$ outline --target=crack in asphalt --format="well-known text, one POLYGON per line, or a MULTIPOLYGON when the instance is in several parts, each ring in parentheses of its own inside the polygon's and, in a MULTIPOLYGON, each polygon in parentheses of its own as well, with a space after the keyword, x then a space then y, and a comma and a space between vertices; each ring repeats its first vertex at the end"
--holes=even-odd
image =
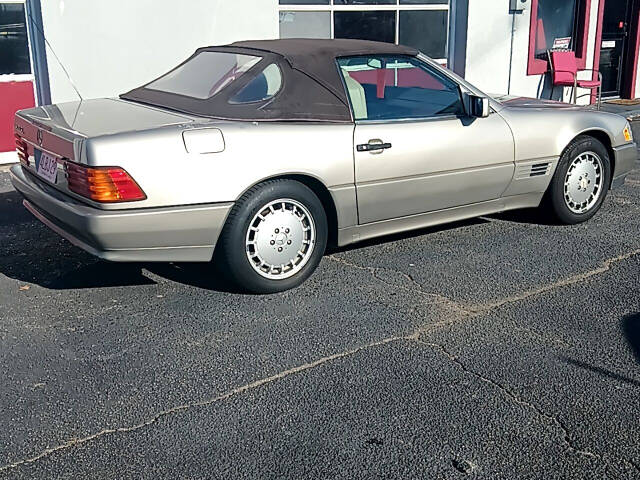
POLYGON ((349 261, 333 254, 325 257, 329 259, 346 266, 369 272, 373 278, 385 284, 395 288, 399 288, 405 291, 434 299, 436 303, 440 304, 453 313, 464 315, 471 315, 473 312, 449 298, 440 294, 425 291, 420 283, 415 280, 411 275, 401 271, 387 268, 363 266, 349 261), (405 278, 414 288, 392 282, 379 275, 379 272, 386 272, 392 272, 405 278))
POLYGON ((495 302, 465 306, 443 295, 424 291, 423 287, 410 275, 394 269, 363 266, 346 260, 333 254, 326 257, 341 264, 369 272, 376 279, 384 283, 407 291, 434 298, 440 303, 448 306, 450 310, 469 316, 488 313, 492 310, 512 303, 516 303, 526 299, 587 280, 591 277, 605 273, 615 264, 640 254, 640 248, 635 250, 607 259, 599 266, 586 272, 576 274, 545 285, 506 297, 495 302), (391 271, 404 277, 413 284, 414 288, 404 286, 389 282, 377 274, 378 271, 391 271))
MULTIPOLYGON (((576 274, 540 287, 522 292, 491 303, 467 306, 463 306, 445 296, 426 292, 422 289, 422 285, 415 281, 410 275, 399 272, 409 279, 417 287, 412 289, 404 287, 405 290, 416 291, 421 294, 437 298, 446 305, 455 306, 455 310, 463 315, 457 321, 488 313, 494 309, 510 304, 519 302, 535 296, 544 294, 557 289, 576 284, 607 272, 616 264, 640 254, 640 248, 632 251, 607 259, 599 266, 586 272, 576 274)), ((465 364, 439 344, 425 342, 421 337, 425 334, 444 326, 454 324, 457 320, 453 318, 445 318, 444 320, 420 327, 404 338, 438 349, 447 357, 464 371, 497 388, 518 404, 534 410, 541 417, 546 419, 556 425, 564 434, 563 440, 568 450, 580 455, 592 457, 604 462, 609 467, 609 463, 601 455, 577 448, 572 443, 568 429, 557 417, 547 414, 535 405, 520 398, 515 394, 500 384, 468 368, 465 364)), ((385 279, 379 277, 375 272, 382 269, 371 267, 365 267, 332 255, 328 257, 343 264, 363 270, 369 271, 374 278, 389 284, 385 279)), ((633 461, 625 459, 618 459, 618 461, 630 465, 640 473, 638 466, 633 461)))
POLYGON ((589 271, 573 275, 534 289, 529 290, 509 296, 494 302, 474 305, 463 305, 441 294, 425 291, 422 286, 410 275, 400 271, 386 268, 363 266, 344 259, 333 254, 326 257, 346 266, 369 272, 373 278, 390 286, 433 299, 451 313, 439 321, 424 325, 418 328, 408 338, 419 339, 421 335, 432 332, 437 329, 451 325, 462 320, 486 314, 495 309, 564 287, 573 285, 609 271, 613 265, 640 254, 640 248, 608 259, 599 266, 589 271), (381 271, 391 271, 406 278, 414 287, 409 287, 390 282, 377 274, 381 271))
POLYGON ((608 272, 614 264, 628 259, 640 254, 640 249, 639 249, 613 257, 606 260, 598 267, 583 273, 576 274, 538 288, 528 290, 491 303, 468 307, 472 313, 485 313, 508 304, 514 303, 564 287, 572 285, 587 280, 592 277, 598 275, 608 272))
POLYGON ((581 455, 599 459, 601 459, 601 456, 592 452, 575 447, 571 441, 569 431, 563 423, 554 416, 546 413, 534 404, 521 398, 517 394, 495 381, 470 368, 455 355, 448 351, 442 344, 427 342, 423 340, 417 339, 415 341, 438 351, 449 360, 458 366, 462 371, 475 377, 483 382, 493 386, 514 402, 529 409, 534 410, 538 416, 556 425, 563 433, 563 440, 568 450, 581 455))
MULTIPOLYGON (((440 353, 466 373, 473 376, 479 380, 494 387, 514 402, 533 411, 541 418, 553 424, 562 432, 563 436, 562 440, 567 450, 582 456, 594 458, 605 463, 606 467, 611 467, 606 457, 594 452, 576 447, 571 437, 568 427, 556 416, 545 412, 533 403, 523 399, 514 392, 492 379, 470 368, 455 355, 448 351, 443 345, 418 339, 413 339, 418 343, 425 345, 440 353)), ((618 462, 630 465, 640 472, 640 470, 633 460, 616 457, 612 457, 618 462)))
POLYGON ((228 391, 215 397, 176 406, 159 412, 144 422, 129 426, 104 429, 84 437, 71 439, 64 443, 44 450, 38 454, 28 458, 10 463, 0 467, 0 473, 35 462, 57 452, 90 442, 100 437, 111 434, 132 432, 153 424, 164 417, 196 407, 208 406, 270 383, 301 372, 309 370, 329 362, 351 356, 365 350, 400 340, 406 340, 406 336, 392 336, 342 352, 327 356, 280 372, 265 378, 259 379, 228 391))
MULTIPOLYGON (((130 426, 105 429, 85 437, 75 438, 54 447, 47 448, 38 454, 0 467, 0 473, 35 462, 54 453, 87 443, 106 435, 132 432, 153 424, 164 417, 196 407, 208 406, 289 376, 317 367, 329 362, 351 356, 365 350, 398 341, 415 341, 430 347, 439 349, 442 353, 466 372, 497 388, 514 401, 536 411, 538 415, 553 423, 564 432, 564 441, 568 449, 578 454, 602 460, 602 456, 589 451, 579 449, 573 446, 567 428, 554 416, 547 414, 531 403, 521 399, 515 394, 496 382, 468 368, 456 357, 448 352, 443 346, 421 340, 421 336, 436 327, 452 324, 455 320, 448 318, 440 322, 416 329, 411 335, 392 336, 342 352, 320 358, 312 362, 297 366, 235 388, 215 397, 176 406, 159 412, 144 422, 130 426)), ((468 307, 464 307, 445 296, 424 291, 421 285, 409 275, 395 270, 361 266, 332 255, 327 256, 338 263, 369 272, 377 280, 389 285, 432 298, 449 308, 452 313, 457 313, 464 318, 475 316, 507 304, 517 302, 555 289, 574 284, 600 274, 607 272, 613 264, 640 254, 640 248, 631 252, 608 259, 598 268, 557 281, 540 288, 527 291, 490 304, 468 307), (388 282, 376 273, 385 270, 400 274, 413 284, 413 288, 403 286, 388 282)), ((623 460, 637 469, 637 465, 631 461, 623 460)))

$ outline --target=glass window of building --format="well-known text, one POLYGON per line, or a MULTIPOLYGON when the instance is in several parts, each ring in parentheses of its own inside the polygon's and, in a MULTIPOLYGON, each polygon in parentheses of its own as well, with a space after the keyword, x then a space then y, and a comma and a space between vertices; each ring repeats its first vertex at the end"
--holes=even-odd
POLYGON ((577 16, 579 0, 538 0, 537 9, 537 24, 536 47, 535 51, 536 55, 542 55, 546 56, 548 50, 562 46, 570 49, 574 48, 576 30, 578 21, 577 16))
POLYGON ((280 38, 347 38, 371 40, 408 45, 417 49, 442 63, 446 62, 448 52, 449 0, 279 0, 280 38))
POLYGON ((588 8, 590 5, 588 0, 531 0, 531 14, 529 52, 527 74, 532 75, 545 73, 549 69, 548 54, 549 50, 570 50, 575 52, 579 68, 584 69, 586 65, 589 16, 588 8))
POLYGON ((331 38, 331 14, 327 12, 293 11, 280 11, 279 15, 280 33, 280 38, 331 38))
POLYGON ((24 3, 10 2, 12 3, 0 2, 0 75, 7 74, 31 74, 31 68, 25 14, 25 7, 24 3))

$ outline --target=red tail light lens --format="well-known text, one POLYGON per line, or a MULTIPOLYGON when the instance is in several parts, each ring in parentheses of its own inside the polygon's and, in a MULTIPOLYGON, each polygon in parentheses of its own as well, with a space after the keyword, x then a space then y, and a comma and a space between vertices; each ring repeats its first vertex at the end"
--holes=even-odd
POLYGON ((20 136, 16 134, 15 136, 16 150, 20 161, 24 166, 29 166, 29 161, 28 148, 27 144, 20 136))
POLYGON ((146 196, 142 190, 123 168, 115 167, 87 167, 66 161, 65 165, 69 190, 94 201, 107 203, 145 200, 146 196))

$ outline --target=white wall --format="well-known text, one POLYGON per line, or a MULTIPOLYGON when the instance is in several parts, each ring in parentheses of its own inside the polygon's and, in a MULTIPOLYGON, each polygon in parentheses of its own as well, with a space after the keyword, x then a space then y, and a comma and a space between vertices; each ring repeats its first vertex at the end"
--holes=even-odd
POLYGON ((42 12, 45 35, 55 54, 47 46, 47 54, 52 100, 55 103, 79 99, 60 64, 65 67, 73 82, 84 98, 93 98, 115 96, 147 82, 167 71, 189 56, 197 47, 229 43, 237 40, 278 38, 278 23, 277 0, 42 0, 42 12))
MULTIPOLYGON (((520 14, 510 15, 508 0, 469 0, 468 38, 467 43, 466 79, 488 93, 510 94, 537 98, 542 90, 543 75, 527 75, 530 24, 531 16, 531 0, 526 1, 524 13, 520 14), (512 30, 513 28, 513 52, 511 64, 511 79, 509 82, 509 61, 511 50, 512 30)), ((593 68, 593 64, 598 8, 598 0, 592 0, 588 43, 587 68, 593 68)), ((565 100, 569 99, 570 88, 565 90, 565 100)), ((584 97, 579 103, 588 103, 590 98, 584 97)), ((589 74, 584 73, 579 78, 591 78, 589 74)), ((588 92, 580 90, 579 95, 588 92)))

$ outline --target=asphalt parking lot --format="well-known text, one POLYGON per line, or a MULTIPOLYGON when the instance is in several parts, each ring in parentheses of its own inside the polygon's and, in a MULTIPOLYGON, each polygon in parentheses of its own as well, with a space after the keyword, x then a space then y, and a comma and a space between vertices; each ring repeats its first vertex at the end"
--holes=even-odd
POLYGON ((375 241, 326 256, 312 278, 297 290, 270 296, 245 296, 226 292, 205 267, 182 265, 120 265, 100 262, 55 235, 24 210, 5 173, 0 173, 0 478, 505 478, 640 478, 640 168, 609 196, 602 211, 589 223, 571 227, 551 225, 527 212, 494 216, 375 241))

